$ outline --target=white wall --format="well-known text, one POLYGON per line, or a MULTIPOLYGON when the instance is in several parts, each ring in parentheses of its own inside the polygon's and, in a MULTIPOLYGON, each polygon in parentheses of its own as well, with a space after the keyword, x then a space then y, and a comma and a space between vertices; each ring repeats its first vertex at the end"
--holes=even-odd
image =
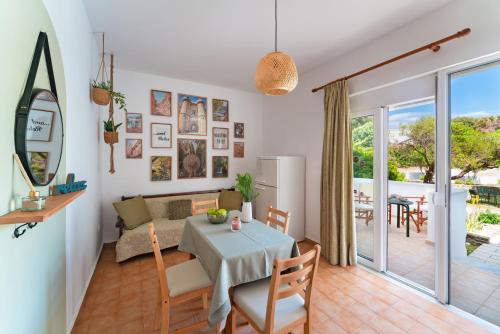
POLYGON ((353 79, 350 83, 351 93, 360 91, 420 74, 434 71, 441 68, 495 52, 500 50, 500 40, 497 33, 500 29, 500 0, 456 0, 440 9, 356 50, 300 76, 298 88, 288 96, 280 97, 265 97, 264 102, 264 113, 266 117, 264 124, 264 155, 302 155, 306 157, 307 170, 306 175, 306 236, 316 241, 320 240, 320 189, 323 124, 323 92, 311 93, 311 89, 338 77, 346 75, 453 33, 467 27, 472 28, 472 33, 467 37, 445 44, 438 53, 424 52, 353 79))
POLYGON ((66 300, 67 328, 71 329, 78 313, 102 246, 101 208, 98 157, 98 137, 99 116, 98 111, 89 98, 90 94, 89 85, 96 73, 97 46, 83 3, 79 0, 75 1, 55 0, 43 0, 54 26, 59 43, 65 72, 67 104, 67 110, 65 122, 66 156, 66 171, 75 173, 76 180, 86 180, 88 185, 86 193, 66 209, 66 300))
MULTIPOLYGON (((112 175, 108 173, 109 165, 109 146, 101 142, 100 147, 102 190, 102 217, 104 232, 104 240, 108 242, 116 240, 119 234, 115 226, 117 216, 111 202, 120 200, 121 195, 156 194, 227 188, 234 184, 236 173, 248 171, 254 174, 256 167, 256 157, 262 154, 263 141, 262 120, 262 95, 227 88, 122 70, 115 70, 115 89, 126 95, 128 112, 143 114, 143 134, 125 133, 125 124, 119 130, 120 142, 115 145, 115 165, 116 173, 112 175), (207 178, 177 180, 177 93, 190 94, 207 97, 208 111, 208 136, 182 136, 182 138, 206 139, 208 148, 207 157, 207 178), (173 149, 150 148, 150 126, 151 122, 172 123, 173 149), (150 104, 149 95, 151 89, 163 90, 172 92, 172 117, 154 116, 150 114, 150 104), (150 182, 150 158, 154 155, 165 155, 172 156, 172 181, 150 182), (241 141, 245 142, 245 158, 233 158, 234 122, 245 122, 245 138, 241 141), (212 150, 212 126, 229 128, 230 138, 229 150, 212 150), (229 99, 229 122, 212 122, 212 98, 229 99), (229 178, 212 178, 212 159, 214 155, 229 155, 229 178), (125 159, 125 138, 141 138, 143 142, 143 159, 125 159)), ((125 122, 125 114, 121 111, 115 111, 115 123, 125 122)), ((101 119, 107 118, 107 108, 101 108, 101 119)))

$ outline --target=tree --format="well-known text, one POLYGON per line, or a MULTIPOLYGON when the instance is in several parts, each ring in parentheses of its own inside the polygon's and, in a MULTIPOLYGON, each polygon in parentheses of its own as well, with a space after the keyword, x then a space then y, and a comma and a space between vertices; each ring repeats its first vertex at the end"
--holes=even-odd
MULTIPOLYGON (((459 173, 450 178, 454 180, 461 178, 470 172, 492 168, 500 167, 500 116, 492 116, 488 117, 476 118, 466 117, 454 118, 451 122, 451 163, 453 168, 461 169, 459 173)), ((400 131, 405 140, 392 145, 389 149, 390 158, 394 160, 398 167, 407 167, 418 166, 424 173, 423 183, 432 183, 435 171, 435 121, 434 117, 424 117, 414 123, 401 126, 400 131)))

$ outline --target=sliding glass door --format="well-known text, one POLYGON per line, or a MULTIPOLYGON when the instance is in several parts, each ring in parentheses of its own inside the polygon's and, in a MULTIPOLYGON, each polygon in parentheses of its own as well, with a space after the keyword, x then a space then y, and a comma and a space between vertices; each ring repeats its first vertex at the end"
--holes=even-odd
POLYGON ((448 152, 447 180, 449 185, 446 198, 448 225, 448 283, 449 303, 500 327, 500 61, 483 64, 475 64, 458 67, 447 72, 443 77, 446 83, 449 97, 447 106, 448 152))
POLYGON ((401 103, 396 105, 391 105, 386 108, 388 125, 385 138, 387 142, 387 157, 385 162, 387 166, 387 236, 387 272, 412 285, 432 295, 435 288, 435 264, 434 229, 435 219, 431 218, 432 210, 428 207, 429 199, 435 194, 435 168, 436 164, 435 147, 436 108, 434 97, 414 101, 401 103))

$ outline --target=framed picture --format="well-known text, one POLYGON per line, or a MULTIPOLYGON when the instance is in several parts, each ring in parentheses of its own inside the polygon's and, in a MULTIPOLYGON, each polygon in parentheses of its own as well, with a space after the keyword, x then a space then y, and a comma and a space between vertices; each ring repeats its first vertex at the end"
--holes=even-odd
POLYGON ((178 153, 177 157, 178 175, 178 179, 202 178, 206 177, 206 168, 207 146, 206 140, 196 139, 178 139, 178 146, 177 144, 178 153))
POLYGON ((229 120, 229 101, 225 100, 217 99, 212 99, 212 111, 213 121, 226 122, 230 121, 229 120))
POLYGON ((229 129, 227 128, 223 128, 213 127, 212 130, 212 137, 213 149, 229 149, 229 129))
POLYGON ((228 169, 229 157, 227 156, 213 156, 212 159, 212 177, 215 178, 224 178, 228 177, 228 169))
POLYGON ((129 133, 142 133, 143 131, 143 127, 142 114, 140 113, 126 113, 126 132, 129 133))
POLYGON ((244 156, 244 142, 234 142, 234 157, 237 158, 243 158, 244 156))
POLYGON ((171 92, 166 91, 154 90, 150 90, 150 105, 151 115, 166 116, 171 117, 171 92))
POLYGON ((167 181, 171 180, 172 158, 171 156, 151 156, 151 181, 167 181))
POLYGON ((207 136, 207 98, 197 96, 182 94, 178 94, 178 133, 182 135, 194 135, 207 136))
POLYGON ((49 152, 29 152, 29 162, 32 175, 36 179, 38 183, 46 183, 47 181, 48 162, 48 158, 49 152))
POLYGON ((126 139, 126 158, 129 159, 142 159, 142 139, 126 139))
POLYGON ((234 125, 234 138, 243 139, 244 137, 244 123, 239 123, 235 122, 234 125))
POLYGON ((26 130, 26 140, 35 141, 43 141, 47 142, 51 141, 51 136, 54 113, 53 111, 35 109, 31 109, 28 115, 27 125, 26 130))
POLYGON ((164 123, 151 123, 151 148, 172 148, 172 125, 164 123))

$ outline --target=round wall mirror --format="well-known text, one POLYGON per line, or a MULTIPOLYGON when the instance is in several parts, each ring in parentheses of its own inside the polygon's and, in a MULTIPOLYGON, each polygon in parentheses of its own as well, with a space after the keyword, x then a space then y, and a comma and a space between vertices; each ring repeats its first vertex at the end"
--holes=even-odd
POLYGON ((43 89, 33 89, 30 102, 29 107, 26 113, 18 113, 16 116, 16 150, 25 169, 34 185, 43 186, 49 184, 55 176, 58 169, 62 153, 63 141, 63 125, 61 111, 56 97, 51 91, 43 89))

